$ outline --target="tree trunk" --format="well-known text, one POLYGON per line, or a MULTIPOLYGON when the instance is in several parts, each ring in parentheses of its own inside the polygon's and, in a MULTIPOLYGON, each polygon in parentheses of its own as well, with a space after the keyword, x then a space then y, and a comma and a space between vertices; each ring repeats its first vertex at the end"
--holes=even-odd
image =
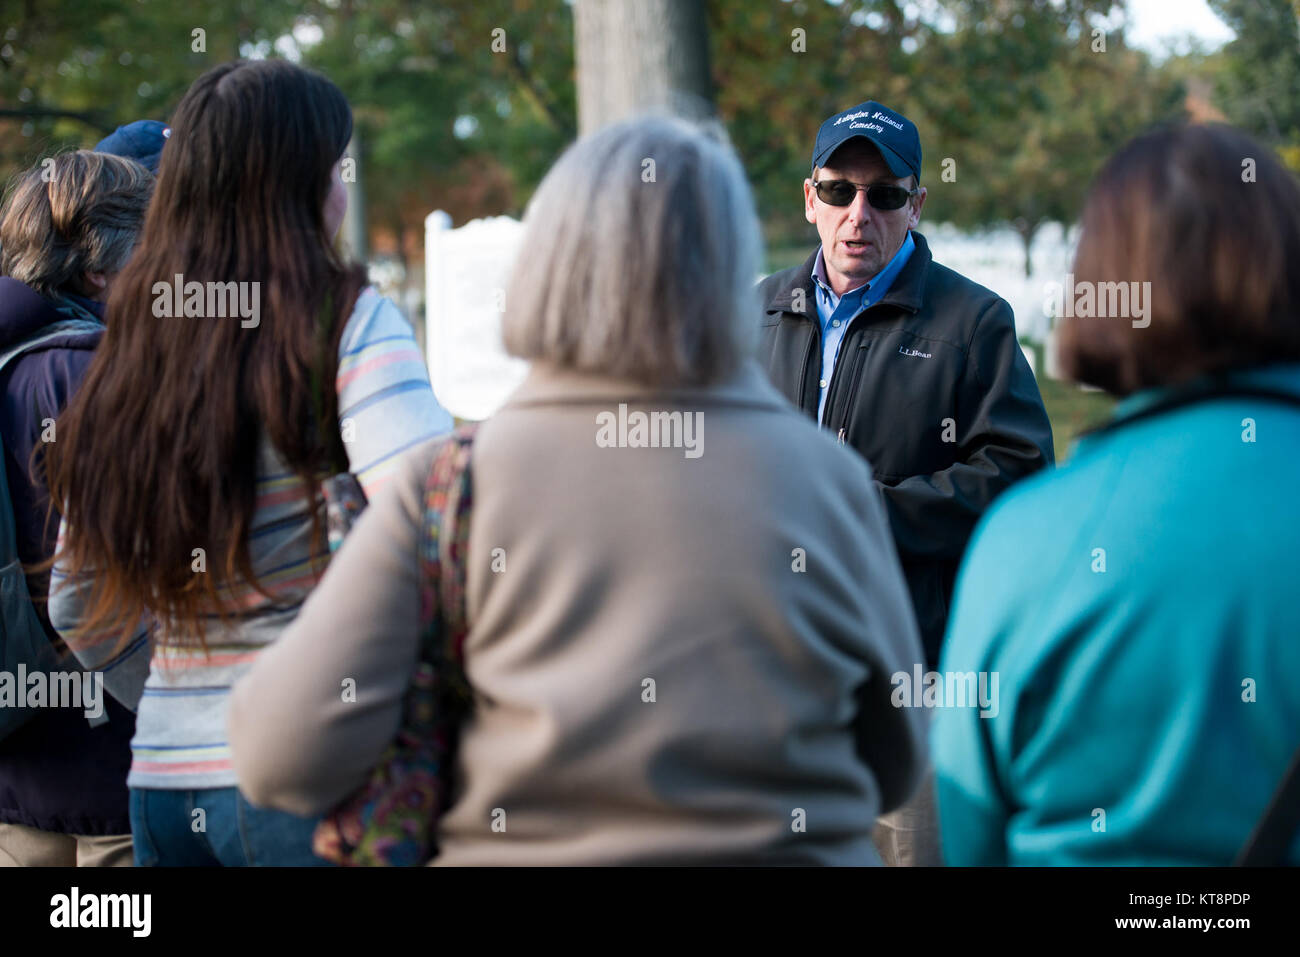
POLYGON ((713 95, 709 64, 707 25, 704 0, 575 0, 575 50, 580 135, 646 111, 661 111, 694 118, 713 116, 713 95))
POLYGON ((394 219, 391 228, 396 238, 396 258, 403 272, 403 282, 406 283, 406 277, 409 272, 409 265, 405 247, 406 240, 408 233, 408 227, 399 216, 394 219))
POLYGON ((1031 249, 1033 239, 1037 231, 1042 224, 1041 220, 1030 223, 1028 220, 1021 218, 1014 221, 1013 226, 1022 240, 1024 255, 1024 272, 1027 279, 1032 276, 1031 249))

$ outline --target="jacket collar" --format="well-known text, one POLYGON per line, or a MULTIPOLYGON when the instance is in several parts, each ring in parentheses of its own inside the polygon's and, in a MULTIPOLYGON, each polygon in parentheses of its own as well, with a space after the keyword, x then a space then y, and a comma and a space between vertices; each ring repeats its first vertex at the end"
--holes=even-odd
POLYGON ((105 324, 105 305, 75 294, 66 294, 54 300, 56 309, 64 316, 68 318, 97 323, 101 325, 105 324))
POLYGON ((79 343, 82 336, 92 336, 92 342, 97 342, 104 326, 102 305, 78 296, 47 298, 13 277, 0 277, 0 351, 4 351, 42 332, 46 327, 66 319, 76 319, 96 324, 101 328, 67 332, 64 337, 50 342, 48 347, 57 347, 79 343))
POLYGON ((1111 422, 1140 413, 1180 394, 1196 395, 1200 391, 1213 391, 1217 388, 1230 389, 1234 386, 1275 390, 1300 396, 1300 362, 1280 362, 1230 369, 1215 375, 1203 375, 1179 387, 1150 388, 1134 393, 1120 400, 1113 410, 1111 422))
POLYGON ((635 403, 651 403, 682 406, 711 405, 745 406, 780 412, 793 411, 788 402, 771 384, 755 360, 747 358, 738 370, 726 381, 707 386, 670 388, 652 387, 602 374, 587 373, 534 361, 524 380, 503 405, 502 410, 539 405, 567 405, 635 403))
MULTIPOLYGON (((932 255, 924 236, 912 229, 912 236, 916 247, 907 263, 895 279, 889 290, 875 306, 887 304, 894 305, 913 313, 920 311, 926 274, 932 261, 932 255)), ((793 299, 797 290, 803 289, 805 303, 814 302, 815 292, 813 274, 820 246, 793 274, 789 282, 776 292, 766 307, 767 313, 797 313, 793 308, 793 299)), ((805 310, 801 317, 811 321, 810 311, 805 310)))
MULTIPOLYGON (((1300 363, 1288 361, 1230 369, 1198 377, 1180 385, 1146 389, 1121 399, 1107 421, 1082 433, 1073 445, 1072 456, 1097 448, 1113 438, 1117 428, 1144 419, 1158 421, 1161 416, 1192 405, 1201 397, 1233 399, 1233 388, 1252 389, 1283 393, 1300 398, 1300 363)), ((1249 398, 1248 393, 1242 393, 1236 398, 1249 398)))

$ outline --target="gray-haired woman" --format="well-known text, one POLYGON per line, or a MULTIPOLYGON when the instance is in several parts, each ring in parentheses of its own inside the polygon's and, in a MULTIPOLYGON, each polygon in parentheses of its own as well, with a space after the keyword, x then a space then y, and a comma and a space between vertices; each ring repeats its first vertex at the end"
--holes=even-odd
MULTIPOLYGON (((453 802, 438 826, 439 864, 877 863, 870 834, 877 814, 906 800, 925 766, 920 713, 890 706, 890 677, 923 659, 886 518, 866 467, 790 409, 749 359, 760 231, 741 168, 730 149, 685 122, 655 118, 609 127, 567 150, 532 201, 506 302, 504 344, 533 365, 525 382, 478 432, 472 447, 473 507, 468 541, 465 670, 477 702, 460 735, 453 802)), ((417 550, 434 442, 409 455, 401 478, 365 513, 288 635, 265 653, 234 691, 230 730, 239 784, 251 800, 306 815, 325 811, 360 785, 392 736, 417 652, 420 580, 417 550), (342 678, 355 679, 356 703, 339 704, 342 678)))

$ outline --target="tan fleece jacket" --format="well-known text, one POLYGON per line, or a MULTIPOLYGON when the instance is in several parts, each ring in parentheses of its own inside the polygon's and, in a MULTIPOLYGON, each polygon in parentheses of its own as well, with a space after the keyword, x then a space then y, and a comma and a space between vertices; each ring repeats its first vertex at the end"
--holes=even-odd
MULTIPOLYGON (((459 746, 456 799, 440 824, 438 864, 877 863, 869 835, 876 816, 907 799, 925 769, 923 712, 890 705, 890 676, 922 661, 916 627, 886 519, 867 465, 790 408, 751 362, 724 386, 659 393, 623 382, 539 366, 477 436, 473 456, 474 503, 469 546, 467 672, 478 699, 459 746), (681 412, 678 447, 638 447, 637 413, 681 412)), ((256 803, 309 815, 324 812, 358 786, 395 732, 418 641, 417 543, 422 519, 422 487, 437 442, 415 449, 392 485, 371 504, 287 634, 265 651, 234 690, 229 731, 240 788, 256 803), (344 701, 345 679, 355 681, 355 701, 344 701)))

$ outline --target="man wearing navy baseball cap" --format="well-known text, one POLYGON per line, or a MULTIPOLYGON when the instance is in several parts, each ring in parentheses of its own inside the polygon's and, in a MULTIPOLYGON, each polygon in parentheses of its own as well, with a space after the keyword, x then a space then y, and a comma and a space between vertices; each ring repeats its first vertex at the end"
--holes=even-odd
MULTIPOLYGON (((871 100, 830 117, 822 124, 813 147, 810 177, 803 182, 805 214, 822 241, 802 265, 774 274, 759 284, 763 308, 758 355, 776 386, 803 411, 867 459, 886 508, 915 609, 929 669, 937 667, 957 565, 977 521, 993 499, 1015 481, 1054 462, 1051 429, 1033 373, 1018 344, 1011 307, 998 295, 934 261, 924 237, 916 230, 927 191, 921 186, 922 152, 917 126, 902 114, 871 100)), ((875 841, 886 864, 940 863, 932 778, 902 808, 879 819, 875 841)), ((923 688, 906 697, 919 706, 923 688)))

